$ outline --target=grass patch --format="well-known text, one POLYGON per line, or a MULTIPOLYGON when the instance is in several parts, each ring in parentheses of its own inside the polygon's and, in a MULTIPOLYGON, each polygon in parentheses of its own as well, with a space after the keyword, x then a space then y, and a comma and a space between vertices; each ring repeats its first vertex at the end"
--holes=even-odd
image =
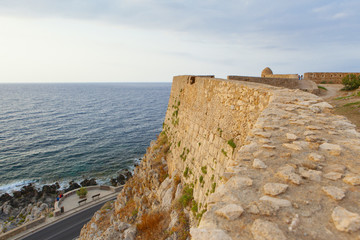
POLYGON ((182 155, 181 153, 180 157, 185 163, 187 157, 189 153, 189 149, 188 149, 184 147, 183 150, 182 155))
POLYGON ((219 136, 222 137, 222 132, 224 131, 220 128, 218 128, 217 131, 219 132, 219 136))
POLYGON ((204 181, 202 174, 199 178, 199 182, 201 183, 205 182, 204 181))
POLYGON ((227 142, 229 146, 230 145, 234 150, 236 148, 236 144, 235 144, 233 139, 231 139, 227 142))
POLYGON ((221 152, 225 155, 223 156, 227 157, 227 152, 223 149, 221 149, 221 152))
POLYGON ((189 177, 189 169, 190 168, 186 167, 183 174, 184 177, 187 178, 189 177))
POLYGON ((360 91, 358 92, 357 92, 347 96, 339 97, 338 97, 333 100, 339 100, 348 99, 355 96, 356 97, 360 97, 360 91))
POLYGON ((342 105, 345 107, 356 105, 359 105, 360 103, 360 101, 355 102, 349 103, 342 105))
POLYGON ((228 140, 227 144, 228 142, 228 144, 232 149, 232 153, 233 153, 236 147, 236 144, 235 144, 233 139, 229 139, 231 140, 228 140))
POLYGON ((216 188, 216 183, 215 181, 212 185, 212 189, 211 189, 210 193, 214 193, 216 188))
POLYGON ((201 166, 201 171, 205 174, 207 174, 207 166, 203 166, 202 168, 201 166))
POLYGON ((193 201, 192 207, 191 210, 192 211, 194 216, 196 216, 196 214, 198 211, 198 205, 196 201, 193 201))
POLYGON ((322 86, 318 86, 319 89, 322 89, 327 91, 328 89, 326 87, 322 86))
POLYGON ((333 100, 341 100, 350 98, 354 95, 350 95, 348 96, 338 97, 333 100))
POLYGON ((204 208, 201 212, 196 215, 196 217, 198 220, 202 220, 201 219, 203 215, 207 210, 205 209, 204 208))
POLYGON ((180 198, 179 201, 182 205, 184 207, 188 206, 191 202, 193 199, 193 188, 189 187, 190 186, 185 186, 184 191, 183 189, 183 194, 180 198))

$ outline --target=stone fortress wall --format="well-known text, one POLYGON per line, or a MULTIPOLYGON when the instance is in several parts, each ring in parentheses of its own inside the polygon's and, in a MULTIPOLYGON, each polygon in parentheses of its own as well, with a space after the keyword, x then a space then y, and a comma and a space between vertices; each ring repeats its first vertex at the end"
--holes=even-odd
MULTIPOLYGON (((316 84, 325 83, 341 84, 342 82, 342 78, 350 74, 354 74, 359 77, 360 73, 356 72, 352 73, 340 72, 306 72, 308 73, 304 73, 303 79, 305 80, 309 80, 315 82, 316 84)), ((261 78, 264 78, 264 82, 265 81, 270 81, 265 79, 270 79, 272 78, 277 79, 278 82, 281 83, 280 79, 298 79, 299 75, 297 74, 273 74, 273 71, 268 67, 267 67, 262 71, 261 76, 261 78)), ((256 82, 261 82, 261 80, 256 80, 256 82)), ((292 88, 285 85, 282 86, 285 87, 292 88)), ((263 82, 263 83, 268 84, 270 83, 263 82)))
POLYGON ((306 72, 308 73, 304 73, 304 79, 310 80, 315 82, 319 84, 322 83, 328 83, 341 84, 342 82, 342 78, 350 74, 354 74, 359 77, 360 73, 355 73, 335 72, 306 72))
POLYGON ((174 77, 164 127, 172 145, 170 155, 167 160, 169 175, 173 175, 176 170, 182 177, 185 170, 187 173, 182 182, 194 186, 195 200, 205 206, 207 199, 214 191, 225 171, 227 162, 234 160, 237 147, 243 145, 246 138, 260 114, 266 107, 271 96, 270 92, 252 87, 252 82, 247 85, 234 84, 234 81, 225 81, 213 78, 185 76, 174 77), (235 149, 228 142, 233 141, 235 149))
MULTIPOLYGON (((136 209, 143 214, 151 210, 167 209, 179 202, 182 189, 191 188, 197 205, 193 216, 200 214, 200 219, 190 221, 191 240, 209 240, 213 239, 230 240, 260 239, 264 240, 307 239, 331 240, 346 239, 358 239, 360 232, 360 211, 359 207, 360 191, 360 134, 346 118, 332 114, 332 106, 316 95, 297 89, 282 88, 248 81, 218 79, 211 76, 178 76, 173 79, 172 89, 163 128, 168 140, 169 146, 166 157, 157 161, 157 155, 161 151, 156 143, 151 144, 142 162, 135 170, 133 178, 127 183, 115 202, 113 211, 96 213, 91 222, 83 228, 80 239, 135 239, 136 225, 125 224, 122 216, 130 211, 128 219, 132 218, 129 203, 136 203, 136 209), (161 169, 167 169, 168 176, 160 184, 159 177, 161 169), (165 168, 159 168, 157 164, 166 164, 165 168), (107 227, 101 227, 108 218, 107 227), (126 237, 130 233, 132 238, 126 237)), ((173 209, 168 217, 171 221, 166 231, 174 232, 177 220, 173 209)), ((185 211, 193 218, 192 206, 185 211)), ((173 233, 168 239, 177 239, 177 233, 173 233)))
POLYGON ((359 235, 360 220, 358 200, 360 196, 360 162, 357 157, 360 153, 360 135, 352 124, 343 117, 331 114, 331 106, 315 95, 298 90, 284 89, 256 83, 189 76, 179 76, 174 78, 164 126, 172 145, 168 159, 169 175, 180 174, 182 183, 194 187, 194 197, 199 205, 199 211, 206 210, 199 225, 191 228, 192 239, 352 239, 359 235))
POLYGON ((226 79, 231 80, 245 81, 254 82, 272 85, 272 86, 285 87, 291 89, 299 89, 299 81, 296 77, 296 79, 292 78, 283 78, 263 77, 256 77, 242 76, 238 76, 230 75, 226 77, 228 78, 226 79))

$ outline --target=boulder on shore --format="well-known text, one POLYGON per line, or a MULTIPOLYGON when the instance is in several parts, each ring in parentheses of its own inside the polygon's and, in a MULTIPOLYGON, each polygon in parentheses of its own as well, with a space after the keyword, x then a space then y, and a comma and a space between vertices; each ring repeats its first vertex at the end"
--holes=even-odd
POLYGON ((91 180, 86 179, 81 182, 80 184, 82 187, 91 186, 97 185, 96 179, 94 178, 89 179, 91 180))

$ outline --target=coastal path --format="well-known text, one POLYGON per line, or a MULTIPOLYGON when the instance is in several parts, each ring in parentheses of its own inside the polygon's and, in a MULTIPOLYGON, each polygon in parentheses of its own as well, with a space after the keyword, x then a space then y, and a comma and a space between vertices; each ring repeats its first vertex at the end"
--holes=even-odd
POLYGON ((56 208, 60 209, 63 208, 64 212, 62 213, 55 214, 55 217, 50 218, 46 218, 46 222, 28 230, 8 239, 24 239, 28 240, 57 239, 73 239, 79 236, 81 230, 84 224, 88 222, 96 211, 100 209, 106 202, 116 199, 119 192, 122 188, 122 185, 114 191, 96 188, 88 188, 87 200, 79 203, 81 199, 75 194, 70 194, 63 198, 58 202, 56 208))

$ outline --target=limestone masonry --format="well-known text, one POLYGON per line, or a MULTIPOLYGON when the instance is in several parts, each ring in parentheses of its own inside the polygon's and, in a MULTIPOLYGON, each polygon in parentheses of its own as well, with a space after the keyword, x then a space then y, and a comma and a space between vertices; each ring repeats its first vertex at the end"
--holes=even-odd
MULTIPOLYGON (((83 229, 79 239, 186 239, 190 228, 191 239, 200 240, 257 239, 255 240, 310 239, 336 240, 341 239, 360 239, 360 135, 346 118, 332 114, 332 106, 316 95, 296 89, 281 88, 253 82, 218 79, 210 77, 180 76, 174 78, 162 134, 167 137, 168 143, 166 150, 160 145, 161 139, 151 144, 143 161, 135 171, 134 178, 127 183, 115 202, 111 206, 96 213, 92 220, 83 229), (145 225, 154 212, 161 216, 156 219, 163 225, 162 232, 167 238, 157 238, 152 235, 144 235, 141 231, 147 231, 145 225), (182 209, 176 206, 185 190, 190 188, 193 195, 193 206, 182 209)), ((154 233, 160 227, 154 225, 154 233)))
POLYGON ((359 77, 360 73, 353 73, 335 72, 307 72, 309 73, 304 73, 304 79, 311 80, 317 83, 328 83, 341 84, 342 82, 342 78, 350 74, 354 74, 359 77))
MULTIPOLYGON (((353 74, 359 77, 360 73, 358 72, 347 73, 345 72, 306 72, 308 73, 304 73, 303 79, 307 81, 312 81, 318 84, 323 83, 341 84, 343 79, 346 75, 353 74)), ((263 81, 263 83, 272 85, 274 85, 269 83, 271 78, 276 79, 277 79, 277 82, 282 82, 279 80, 283 79, 287 79, 286 83, 291 82, 290 79, 298 79, 299 75, 297 74, 273 74, 273 71, 268 67, 266 67, 261 73, 261 78, 267 79, 268 83, 263 81)), ((262 82, 262 81, 258 79, 257 78, 255 82, 262 82)), ((289 86, 285 85, 282 86, 285 87, 289 88, 289 86)))

